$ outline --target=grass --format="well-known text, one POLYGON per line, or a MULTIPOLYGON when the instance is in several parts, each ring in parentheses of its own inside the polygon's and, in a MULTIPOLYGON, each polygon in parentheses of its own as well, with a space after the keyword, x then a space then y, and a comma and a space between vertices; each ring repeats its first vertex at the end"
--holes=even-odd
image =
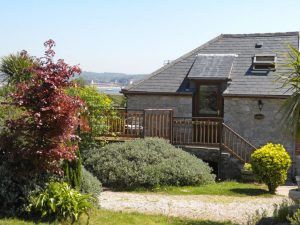
MULTIPOLYGON (((193 220, 183 219, 158 215, 150 215, 137 213, 114 212, 106 210, 96 210, 92 213, 90 219, 89 224, 94 225, 153 225, 238 225, 230 222, 217 222, 205 220, 193 220)), ((21 220, 15 219, 0 219, 0 225, 32 225, 36 224, 32 222, 26 222, 21 220)), ((82 218, 81 223, 82 225, 86 223, 86 218, 82 218)), ((47 223, 43 223, 43 225, 49 224, 47 223)))
POLYGON ((241 183, 233 181, 226 181, 224 182, 220 182, 212 184, 197 186, 188 186, 182 187, 170 186, 155 188, 150 190, 148 189, 143 189, 143 188, 135 190, 135 192, 146 192, 162 194, 175 195, 212 195, 235 196, 242 197, 251 196, 255 196, 268 197, 273 196, 268 193, 266 186, 262 184, 246 183, 241 183))

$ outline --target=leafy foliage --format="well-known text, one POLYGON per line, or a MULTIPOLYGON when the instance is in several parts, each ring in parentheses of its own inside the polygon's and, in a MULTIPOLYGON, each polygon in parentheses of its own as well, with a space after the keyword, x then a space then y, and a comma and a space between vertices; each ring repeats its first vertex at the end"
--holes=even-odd
POLYGON ((82 169, 82 173, 81 190, 82 193, 90 194, 96 199, 98 198, 100 193, 101 193, 102 188, 102 184, 101 183, 93 174, 88 171, 83 167, 82 169))
POLYGON ((206 163, 192 155, 178 148, 176 148, 163 139, 155 138, 146 138, 123 143, 119 143, 107 145, 100 149, 91 149, 85 162, 85 166, 104 184, 117 189, 130 189, 138 187, 144 187, 149 188, 164 185, 176 185, 180 186, 187 185, 194 185, 205 184, 214 182, 215 176, 211 174, 212 170, 206 163))
POLYGON ((296 129, 297 138, 300 139, 300 54, 299 50, 289 44, 290 51, 287 57, 287 64, 282 65, 282 67, 286 68, 286 73, 282 74, 278 77, 277 81, 281 82, 283 87, 287 87, 293 94, 287 99, 283 105, 281 110, 283 115, 282 120, 284 126, 290 133, 294 133, 295 125, 296 129))
POLYGON ((291 225, 299 225, 300 223, 300 209, 297 209, 292 216, 288 216, 288 221, 289 221, 291 225))
POLYGON ((76 96, 83 100, 85 104, 85 110, 81 114, 82 125, 86 124, 85 126, 81 126, 79 133, 80 139, 79 148, 82 157, 84 161, 86 157, 86 152, 95 147, 97 148, 103 145, 105 143, 101 142, 95 141, 95 137, 100 136, 108 130, 108 126, 106 124, 107 116, 113 116, 114 112, 112 106, 112 102, 110 98, 105 94, 99 93, 95 87, 85 86, 79 86, 75 85, 67 89, 67 94, 71 96, 76 96))
POLYGON ((252 171, 252 165, 249 163, 245 163, 243 167, 243 169, 246 171, 250 171, 248 172, 252 171))
POLYGON ((95 136, 103 134, 108 128, 105 124, 106 116, 111 115, 112 111, 111 99, 105 94, 99 93, 95 87, 87 86, 82 87, 72 87, 67 89, 67 94, 71 96, 76 96, 83 100, 87 109, 81 114, 82 119, 87 120, 89 129, 81 129, 81 132, 88 132, 90 135, 95 136))
POLYGON ((294 206, 293 206, 291 201, 284 200, 283 202, 279 204, 275 204, 274 207, 273 216, 276 221, 281 223, 285 223, 288 222, 288 218, 292 216, 294 212, 293 211, 294 206))
POLYGON ((66 181, 71 187, 76 189, 79 190, 81 185, 82 178, 82 163, 79 150, 78 152, 77 150, 77 158, 72 160, 73 161, 64 161, 63 165, 64 173, 64 177, 66 181))
MULTIPOLYGON (((56 62, 52 61, 55 54, 52 49, 55 44, 51 39, 44 44, 47 49, 45 52, 45 56, 40 58, 35 58, 33 64, 26 64, 22 70, 15 71, 22 74, 13 74, 19 77, 23 77, 23 72, 31 75, 31 79, 21 79, 16 82, 16 89, 12 96, 12 103, 25 110, 25 112, 20 118, 6 121, 4 131, 0 136, 0 144, 1 160, 7 161, 15 165, 15 169, 17 173, 35 173, 44 171, 61 172, 60 166, 61 160, 72 160, 76 158, 75 154, 77 147, 73 141, 76 137, 74 131, 79 123, 77 115, 79 109, 83 104, 81 100, 77 97, 67 95, 64 90, 70 86, 69 80, 75 73, 80 73, 80 69, 76 66, 70 66, 60 59, 56 62)), ((22 59, 30 61, 32 58, 24 51, 20 56, 22 59)), ((12 76, 8 72, 7 76, 12 76)))
POLYGON ((108 95, 108 96, 112 101, 112 105, 116 108, 125 108, 127 103, 127 100, 125 96, 121 95, 108 95))
POLYGON ((30 212, 34 214, 39 216, 40 218, 44 218, 49 221, 53 221, 64 222, 69 221, 73 224, 78 221, 81 215, 84 214, 88 215, 89 211, 92 207, 92 199, 89 195, 85 195, 71 188, 67 183, 51 182, 46 189, 36 196, 34 194, 31 198, 31 202, 27 209, 30 212))
POLYGON ((107 144, 107 142, 103 141, 99 141, 97 140, 92 136, 87 133, 81 133, 80 136, 81 139, 79 143, 79 147, 80 153, 83 163, 84 166, 86 161, 90 156, 91 152, 92 151, 96 151, 96 149, 100 149, 101 148, 107 144))
POLYGON ((284 200, 284 201, 279 204, 274 204, 274 208, 272 217, 268 216, 265 210, 261 211, 256 211, 256 212, 253 216, 248 219, 247 225, 268 225, 272 224, 277 225, 286 224, 299 225, 300 223, 300 212, 299 205, 294 203, 293 201, 284 200))
POLYGON ((0 67, 0 71, 4 74, 1 75, 4 77, 4 81, 8 83, 10 85, 15 85, 24 82, 28 81, 32 76, 32 72, 28 69, 32 67, 33 67, 35 63, 35 59, 32 57, 28 57, 27 52, 25 51, 20 52, 22 53, 12 54, 11 54, 1 59, 0 67))
POLYGON ((251 156, 251 163, 254 174, 256 174, 259 179, 267 185, 270 193, 274 194, 278 186, 284 183, 287 178, 287 172, 291 164, 291 158, 282 145, 269 143, 268 144, 255 151, 251 156))
POLYGON ((11 104, 12 102, 12 100, 10 96, 9 95, 14 89, 10 86, 4 86, 0 88, 0 133, 1 131, 5 125, 5 121, 10 120, 15 120, 21 117, 24 112, 25 111, 21 108, 15 105, 11 104))
POLYGON ((10 167, 8 163, 2 162, 0 166, 0 216, 23 216, 23 212, 29 200, 28 197, 31 193, 35 193, 39 191, 44 187, 46 182, 50 179, 55 178, 49 174, 29 175, 25 177, 20 177, 16 176, 13 172, 13 168, 10 167))
POLYGON ((248 217, 248 221, 247 219, 246 225, 261 225, 265 224, 263 220, 267 218, 267 212, 264 208, 263 210, 256 210, 254 214, 249 216, 248 217))

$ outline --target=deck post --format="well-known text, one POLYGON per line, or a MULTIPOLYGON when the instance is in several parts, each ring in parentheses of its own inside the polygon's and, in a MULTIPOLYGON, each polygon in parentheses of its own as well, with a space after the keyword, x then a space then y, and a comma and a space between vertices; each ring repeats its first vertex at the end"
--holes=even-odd
POLYGON ((170 115, 170 123, 169 128, 170 126, 169 130, 170 128, 170 135, 169 133, 170 138, 169 136, 170 140, 170 143, 173 144, 173 110, 170 110, 169 117, 170 115))
POLYGON ((222 158, 222 150, 223 134, 223 119, 219 121, 219 155, 218 170, 217 178, 220 179, 221 170, 222 158))
POLYGON ((142 138, 144 139, 145 138, 146 124, 146 118, 145 113, 146 115, 146 111, 144 108, 143 113, 143 124, 142 125, 143 129, 142 138))

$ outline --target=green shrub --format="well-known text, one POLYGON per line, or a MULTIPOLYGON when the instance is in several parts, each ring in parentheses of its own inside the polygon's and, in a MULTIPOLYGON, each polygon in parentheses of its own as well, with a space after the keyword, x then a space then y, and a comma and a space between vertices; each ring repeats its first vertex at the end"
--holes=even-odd
POLYGON ((297 209, 292 216, 288 216, 288 219, 291 225, 299 225, 300 223, 300 209, 297 209))
POLYGON ((90 152, 94 150, 91 149, 95 149, 94 151, 103 147, 108 143, 104 141, 99 141, 94 139, 96 138, 88 134, 85 134, 81 133, 81 140, 79 143, 79 147, 81 158, 83 162, 83 166, 84 165, 86 160, 90 157, 90 152))
POLYGON ((252 165, 249 163, 245 163, 242 170, 241 171, 241 181, 244 182, 249 183, 247 182, 251 183, 256 182, 260 182, 258 178, 257 178, 253 172, 252 165))
MULTIPOLYGON (((90 135, 95 136, 101 135, 107 131, 108 127, 106 124, 106 116, 111 115, 113 110, 112 107, 112 100, 105 94, 97 92, 99 91, 95 87, 88 86, 84 87, 72 87, 67 89, 67 94, 71 96, 78 96, 82 100, 83 100, 86 106, 86 111, 82 112, 81 117, 86 119, 87 124, 88 122, 89 128, 87 131, 90 135)), ((81 129, 81 133, 85 133, 85 129, 81 129)), ((85 137, 80 134, 81 138, 85 137)))
POLYGON ((100 93, 98 91, 95 87, 87 86, 81 86, 77 87, 71 87, 66 90, 67 94, 71 96, 76 96, 83 100, 86 107, 81 113, 81 125, 78 134, 81 140, 79 143, 79 147, 83 162, 86 158, 86 152, 95 147, 101 146, 103 143, 95 140, 95 138, 100 136, 107 132, 109 127, 107 124, 107 116, 111 116, 115 115, 112 105, 112 101, 106 94, 100 93))
POLYGON ((25 213, 25 208, 29 201, 29 194, 36 193, 40 191, 45 187, 45 183, 51 178, 53 178, 53 176, 49 174, 43 174, 36 176, 32 176, 29 174, 25 177, 17 177, 13 172, 12 168, 6 163, 2 163, 0 166, 0 216, 7 216, 12 217, 23 216, 25 213))
POLYGON ((41 219, 45 219, 49 221, 64 222, 70 222, 73 224, 78 221, 81 215, 85 214, 89 216, 88 212, 92 207, 92 199, 90 195, 85 195, 71 188, 67 183, 51 182, 45 190, 38 195, 33 195, 30 200, 30 203, 27 209, 33 215, 37 216, 41 219))
POLYGON ((76 156, 77 154, 77 158, 72 160, 71 161, 67 160, 64 161, 62 166, 64 170, 64 178, 67 183, 71 185, 71 187, 77 190, 79 190, 81 185, 82 177, 82 162, 80 154, 80 151, 77 151, 76 156))
POLYGON ((263 222, 267 217, 267 212, 264 208, 263 210, 256 210, 254 214, 252 215, 248 215, 248 219, 247 220, 246 225, 261 225, 265 224, 263 222))
POLYGON ((273 216, 277 222, 284 223, 288 222, 288 218, 293 215, 294 207, 294 206, 291 201, 288 201, 286 200, 279 204, 275 204, 274 207, 273 216))
POLYGON ((102 190, 102 186, 100 181, 88 171, 83 167, 82 170, 82 175, 81 188, 81 192, 86 194, 90 194, 95 198, 97 198, 98 197, 102 190))
POLYGON ((252 165, 249 163, 245 163, 243 167, 243 170, 246 171, 252 172, 252 165))
POLYGON ((123 143, 118 143, 107 145, 99 149, 91 149, 85 162, 85 166, 105 185, 118 189, 132 189, 138 187, 152 188, 163 185, 176 185, 180 186, 189 185, 199 185, 214 182, 215 175, 211 174, 212 170, 205 162, 186 152, 169 144, 166 140, 157 138, 146 138, 123 143))
POLYGON ((251 156, 251 163, 254 174, 256 174, 259 179, 267 185, 270 193, 274 194, 278 186, 284 183, 287 177, 287 172, 291 164, 291 158, 282 145, 269 143, 268 144, 255 151, 251 156))

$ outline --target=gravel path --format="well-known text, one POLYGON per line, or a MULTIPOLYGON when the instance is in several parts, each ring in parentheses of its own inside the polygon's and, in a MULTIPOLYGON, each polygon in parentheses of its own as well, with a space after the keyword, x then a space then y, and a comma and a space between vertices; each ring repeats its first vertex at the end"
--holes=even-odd
POLYGON ((189 195, 182 196, 154 194, 143 194, 120 192, 105 191, 99 196, 101 208, 119 211, 140 212, 144 213, 159 214, 197 219, 206 219, 216 221, 224 221, 228 220, 240 224, 244 224, 248 219, 249 215, 254 214, 256 210, 266 209, 270 214, 273 210, 274 204, 278 204, 288 197, 276 196, 268 198, 258 197, 233 197, 227 196, 189 195))

